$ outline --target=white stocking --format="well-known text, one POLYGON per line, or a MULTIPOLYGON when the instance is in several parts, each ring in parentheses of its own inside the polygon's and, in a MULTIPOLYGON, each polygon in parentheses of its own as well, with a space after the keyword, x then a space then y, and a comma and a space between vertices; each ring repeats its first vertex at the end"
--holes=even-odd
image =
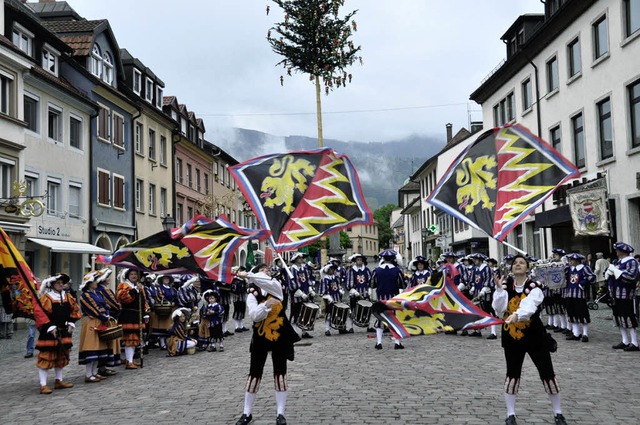
POLYGON ((579 327, 578 323, 572 323, 572 331, 574 336, 579 336, 579 327))
POLYGON ((325 322, 325 331, 330 331, 330 319, 326 319, 325 322))
POLYGON ((98 361, 94 361, 93 363, 92 361, 92 375, 94 375, 94 376, 98 374, 98 361))
POLYGON ((636 332, 635 328, 629 328, 628 331, 630 335, 631 339, 631 343, 637 347, 638 345, 638 341, 636 332))
POLYGON ((505 393, 504 395, 506 403, 507 411, 507 417, 513 415, 515 415, 515 408, 516 396, 515 394, 511 394, 505 393))
POLYGON ((382 343, 383 329, 381 328, 376 328, 377 345, 382 343))
POLYGON ((85 365, 85 375, 88 379, 89 378, 92 376, 93 376, 92 365, 92 363, 89 363, 85 365))
POLYGON ((554 414, 562 414, 561 410, 560 395, 556 393, 557 394, 549 394, 549 398, 551 402, 554 414))
POLYGON ((584 336, 588 336, 588 324, 584 323, 583 325, 582 323, 582 335, 584 336))
POLYGON ((125 348, 124 346, 125 353, 125 357, 127 362, 132 363, 135 351, 135 347, 131 347, 127 346, 125 348))
POLYGON ((626 345, 630 344, 629 343, 629 340, 627 332, 627 329, 623 327, 620 327, 620 331, 622 339, 622 343, 626 345))
POLYGON ((284 417, 287 395, 287 391, 275 391, 277 406, 277 415, 283 415, 284 417))
POLYGON ((47 385, 47 383, 48 369, 40 369, 39 367, 38 371, 40 380, 40 385, 43 386, 47 385))
POLYGON ((249 415, 251 415, 252 408, 256 398, 257 393, 252 393, 247 391, 245 394, 244 414, 248 416, 249 415))
POLYGON ((490 332, 492 335, 496 335, 496 325, 491 325, 490 328, 490 332))
POLYGON ((55 368, 55 379, 59 381, 62 381, 63 379, 63 369, 61 368, 55 368))

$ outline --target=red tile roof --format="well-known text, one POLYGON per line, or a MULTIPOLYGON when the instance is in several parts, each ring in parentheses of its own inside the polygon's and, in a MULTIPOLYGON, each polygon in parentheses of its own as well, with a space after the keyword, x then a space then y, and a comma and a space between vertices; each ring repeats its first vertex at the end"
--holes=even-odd
POLYGON ((60 36, 59 38, 69 46, 73 49, 73 56, 87 56, 90 54, 93 37, 92 35, 78 35, 76 36, 60 36))

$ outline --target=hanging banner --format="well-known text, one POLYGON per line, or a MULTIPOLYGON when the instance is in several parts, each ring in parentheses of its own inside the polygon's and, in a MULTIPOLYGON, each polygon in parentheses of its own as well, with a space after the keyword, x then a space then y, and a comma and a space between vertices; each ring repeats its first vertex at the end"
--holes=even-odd
POLYGON ((580 236, 610 235, 608 218, 607 189, 605 179, 599 179, 566 191, 575 235, 580 236))

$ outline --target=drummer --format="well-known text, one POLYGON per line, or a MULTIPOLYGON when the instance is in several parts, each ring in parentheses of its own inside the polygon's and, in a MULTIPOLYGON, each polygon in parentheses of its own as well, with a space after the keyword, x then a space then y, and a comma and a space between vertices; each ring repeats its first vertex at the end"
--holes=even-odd
MULTIPOLYGON (((299 328, 294 324, 297 323, 299 314, 303 304, 313 297, 311 287, 310 289, 311 277, 308 268, 304 262, 306 254, 298 252, 291 256, 292 265, 291 267, 292 277, 290 280, 291 286, 290 290, 292 293, 291 320, 295 330, 299 332, 299 328)), ((301 335, 302 338, 314 338, 306 330, 301 335)))
MULTIPOLYGON (((333 262, 330 262, 322 268, 322 277, 319 289, 324 301, 326 314, 325 319, 325 336, 331 336, 330 330, 332 311, 335 303, 340 303, 344 292, 340 286, 335 271, 335 266, 333 262)), ((344 330, 340 330, 339 333, 348 333, 344 330)), ((351 333, 353 333, 353 329, 351 329, 351 333)))
MULTIPOLYGON (((370 295, 369 293, 371 285, 372 272, 366 265, 366 256, 356 253, 348 257, 352 264, 352 266, 347 270, 346 283, 346 287, 349 291, 351 312, 354 312, 359 299, 370 299, 370 295)), ((350 316, 347 321, 347 326, 349 334, 353 332, 353 321, 350 316)), ((374 332, 374 328, 370 326, 368 330, 374 332)))
POLYGON ((345 287, 346 283, 346 273, 345 269, 342 265, 342 260, 339 258, 334 257, 329 260, 333 265, 335 270, 334 275, 335 275, 338 282, 341 287, 345 287))
POLYGON ((158 284, 157 291, 155 295, 155 305, 170 305, 173 309, 166 315, 159 315, 156 313, 152 315, 152 320, 150 325, 151 329, 151 336, 157 338, 161 349, 165 350, 167 348, 166 343, 166 339, 169 335, 169 329, 173 326, 171 315, 175 309, 176 304, 178 299, 177 295, 177 291, 173 286, 174 280, 172 276, 168 274, 158 276, 157 280, 158 284))
POLYGON ((419 255, 414 258, 409 264, 409 269, 413 271, 413 273, 410 282, 410 288, 418 285, 426 284, 428 279, 430 276, 430 271, 427 267, 428 263, 427 259, 424 257, 419 255))

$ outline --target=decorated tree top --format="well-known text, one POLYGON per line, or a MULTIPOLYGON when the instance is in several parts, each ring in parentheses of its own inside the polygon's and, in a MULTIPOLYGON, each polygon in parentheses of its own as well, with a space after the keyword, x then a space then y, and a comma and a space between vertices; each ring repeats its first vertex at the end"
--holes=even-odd
MULTIPOLYGON (((344 0, 272 0, 284 11, 284 19, 269 30, 267 37, 273 51, 284 58, 276 65, 282 65, 287 71, 287 75, 292 75, 292 71, 309 74, 312 80, 318 77, 324 82, 326 94, 335 87, 344 87, 353 77, 346 69, 356 61, 362 62, 362 57, 357 54, 362 48, 354 45, 350 38, 357 29, 357 23, 352 19, 357 11, 350 12, 341 17, 340 9, 344 4, 344 0)), ((271 7, 267 6, 267 15, 271 7)), ((280 79, 282 84, 284 79, 282 75, 280 79)))

